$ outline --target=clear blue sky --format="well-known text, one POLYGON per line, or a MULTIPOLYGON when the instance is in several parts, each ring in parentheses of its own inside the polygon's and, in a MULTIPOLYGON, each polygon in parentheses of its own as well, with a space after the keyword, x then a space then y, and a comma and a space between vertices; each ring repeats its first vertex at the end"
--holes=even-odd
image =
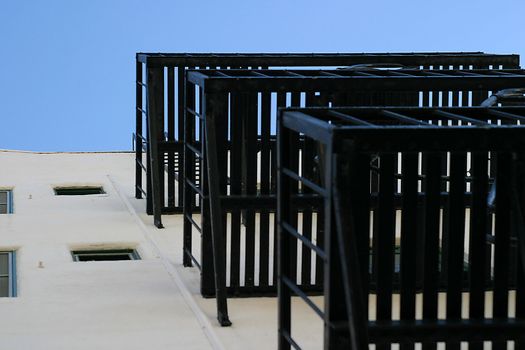
POLYGON ((297 1, 275 0, 256 1, 98 0, 0 0, 0 148, 45 151, 67 151, 126 150, 131 148, 131 136, 134 126, 134 58, 137 51, 163 52, 314 52, 451 51, 478 51, 525 54, 523 38, 525 1, 445 0, 392 1, 387 0, 339 1, 297 1))

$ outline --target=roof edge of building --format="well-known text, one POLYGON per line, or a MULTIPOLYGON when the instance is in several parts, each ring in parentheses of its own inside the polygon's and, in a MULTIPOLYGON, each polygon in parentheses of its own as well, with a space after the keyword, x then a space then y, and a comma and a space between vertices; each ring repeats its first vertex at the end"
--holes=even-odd
POLYGON ((124 153, 133 153, 135 152, 131 150, 125 151, 127 150, 99 151, 45 151, 36 151, 18 150, 4 149, 0 149, 0 152, 5 153, 15 153, 38 154, 101 154, 124 153))

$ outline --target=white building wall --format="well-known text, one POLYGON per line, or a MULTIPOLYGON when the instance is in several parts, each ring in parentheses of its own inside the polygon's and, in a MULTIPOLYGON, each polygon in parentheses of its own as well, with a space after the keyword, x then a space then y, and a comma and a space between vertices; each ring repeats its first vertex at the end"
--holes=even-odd
POLYGON ((110 180, 132 192, 134 169, 134 156, 130 153, 42 154, 0 151, 0 187, 13 187, 14 214, 0 216, 0 250, 16 250, 18 297, 0 299, 0 349, 209 349, 211 346, 194 314, 167 270, 149 242, 110 180), (70 250, 82 248, 136 248, 142 259, 137 261, 93 262, 73 262, 70 250), (53 185, 101 184, 107 194, 71 197, 54 195, 53 185))

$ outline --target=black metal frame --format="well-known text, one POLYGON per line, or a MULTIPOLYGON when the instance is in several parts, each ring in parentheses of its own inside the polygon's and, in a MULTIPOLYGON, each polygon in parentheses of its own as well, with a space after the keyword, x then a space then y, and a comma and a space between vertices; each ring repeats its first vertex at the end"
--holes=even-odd
MULTIPOLYGON (((273 91, 279 91, 277 97, 277 106, 285 106, 285 91, 293 91, 292 103, 299 104, 300 92, 306 91, 314 104, 326 105, 331 102, 339 105, 348 103, 348 98, 343 94, 361 94, 361 100, 353 103, 379 105, 396 103, 396 100, 385 101, 387 96, 380 96, 376 93, 391 91, 393 86, 404 93, 396 96, 398 103, 418 106, 420 97, 418 91, 454 90, 451 103, 458 104, 459 90, 485 89, 484 94, 476 92, 472 98, 472 103, 478 104, 486 98, 489 90, 498 90, 503 86, 520 85, 525 84, 523 71, 512 71, 518 75, 510 75, 508 71, 497 73, 493 71, 470 71, 468 76, 464 76, 462 72, 450 72, 450 75, 435 76, 436 72, 398 70, 393 77, 377 79, 372 70, 355 72, 341 71, 337 73, 349 75, 338 78, 328 77, 321 72, 300 72, 311 76, 297 76, 299 72, 264 71, 264 74, 282 75, 271 78, 259 76, 262 71, 211 71, 189 71, 188 76, 187 88, 193 92, 193 84, 201 84, 200 100, 202 111, 192 107, 194 102, 189 103, 186 125, 195 125, 195 119, 199 120, 199 125, 207 116, 216 117, 221 122, 216 135, 220 135, 220 142, 212 144, 214 153, 221 153, 217 160, 220 166, 214 173, 213 180, 218 182, 223 196, 227 193, 225 188, 230 187, 229 196, 222 198, 222 205, 232 209, 254 208, 275 210, 274 186, 270 186, 271 181, 266 175, 261 181, 261 193, 253 192, 255 173, 252 169, 251 180, 252 194, 246 193, 249 179, 243 179, 240 174, 227 178, 227 153, 232 144, 238 153, 246 148, 251 147, 247 152, 256 152, 263 147, 260 143, 266 143, 266 152, 275 148, 267 127, 264 140, 252 135, 246 138, 243 133, 254 132, 256 122, 257 94, 269 94, 273 91), (375 101, 365 100, 368 95, 362 92, 368 90, 376 92, 375 101), (227 140, 227 127, 229 123, 232 127, 230 141, 227 140), (242 119, 236 107, 242 111, 246 110, 242 119), (412 77, 403 76, 409 72, 416 74, 412 77), (315 91, 323 91, 319 96, 315 96, 315 91), (245 191, 237 196, 231 195, 240 191, 245 191), (251 104, 246 98, 250 94, 251 104), (230 116, 227 108, 230 104, 230 116), (229 78, 226 74, 232 74, 229 78), (412 93, 406 92, 412 89, 412 93)), ((199 156, 204 160, 206 143, 196 139, 194 130, 188 126, 186 158, 199 156)), ((188 195, 184 198, 193 199, 195 193, 207 197, 206 193, 192 182, 191 173, 186 175, 188 195)), ((266 119, 258 124, 268 124, 269 117, 268 98, 260 103, 266 119)), ((188 203, 185 213, 186 227, 196 223, 190 219, 192 206, 188 203)), ((260 167, 276 170, 267 154, 260 167)), ((203 294, 213 294, 213 285, 208 282, 203 284, 203 294)), ((203 207, 202 219, 209 225, 209 213, 203 207)), ((211 249, 203 247, 203 257, 212 257, 211 249)), ((430 103, 426 93, 421 102, 425 104, 430 103)), ((463 94, 462 99, 464 103, 468 103, 468 94, 463 94)), ((241 173, 242 164, 231 169, 241 173)), ((204 125, 201 123, 199 138, 203 136, 204 125)), ((207 237, 211 237, 207 232, 201 226, 200 231, 207 237)), ((436 95, 431 99, 435 102, 440 99, 436 95)), ((189 240, 188 230, 185 230, 185 237, 189 240)), ((216 200, 216 196, 210 195, 211 200, 216 200)), ((391 73, 380 71, 382 75, 391 73)))
MULTIPOLYGON (((137 58, 136 128, 136 197, 140 198, 144 193, 152 193, 147 199, 147 212, 154 215, 154 222, 157 227, 162 227, 161 212, 180 212, 181 185, 178 190, 178 202, 176 204, 175 185, 182 171, 183 157, 181 138, 184 128, 184 119, 179 117, 183 108, 181 101, 190 105, 193 99, 198 99, 193 92, 184 98, 182 91, 186 91, 184 80, 186 70, 193 67, 210 68, 222 67, 231 68, 256 67, 263 68, 281 66, 289 67, 294 66, 308 67, 315 66, 348 66, 368 64, 385 64, 389 66, 399 64, 437 70, 449 68, 518 68, 519 60, 518 55, 491 55, 480 53, 420 53, 398 54, 147 54, 138 53, 137 58), (168 174, 168 206, 164 202, 164 168, 168 174), (147 171, 147 192, 142 187, 142 170, 147 171), (148 138, 145 138, 143 127, 146 123, 148 138), (146 150, 146 162, 143 161, 143 150, 146 150), (167 119, 167 129, 163 128, 167 119)), ((205 165, 198 162, 188 162, 193 179, 194 189, 204 194, 207 189, 205 184, 200 188, 199 171, 205 171, 205 165)), ((187 267, 192 264, 191 245, 191 234, 185 233, 185 246, 184 263, 187 267)), ((212 270, 203 267, 203 281, 211 281, 202 287, 205 294, 212 295, 213 275, 205 272, 212 270)), ((264 293, 275 293, 275 287, 270 287, 265 291, 258 286, 250 291, 251 287, 246 289, 247 294, 264 293)), ((275 209, 274 196, 270 195, 267 199, 272 211, 275 209)), ((269 155, 268 145, 261 144, 261 153, 269 155)), ((202 222, 204 228, 210 223, 204 218, 202 222)), ((203 251, 204 260, 212 257, 203 251)), ((192 211, 195 206, 191 204, 185 208, 192 211)), ((185 215, 185 220, 192 222, 191 216, 185 215)), ((397 98, 390 96, 389 102, 397 98)), ((203 266, 210 266, 210 264, 202 262, 203 266)), ((349 69, 363 69, 363 66, 349 69)), ((207 212, 207 208, 202 208, 202 212, 207 212)), ((243 215, 244 220, 251 215, 243 215)), ((243 173, 247 172, 245 163, 243 173)), ((191 196, 184 196, 191 201, 191 196)), ((218 253, 212 256, 217 259, 218 253)), ((214 239, 208 236, 210 242, 214 239)))
MULTIPOLYGON (((135 198, 147 197, 146 212, 151 215, 157 210, 155 221, 157 226, 162 226, 160 213, 182 213, 183 186, 176 186, 183 171, 183 144, 184 122, 183 116, 184 94, 179 92, 184 91, 184 78, 186 70, 190 68, 261 68, 284 67, 340 67, 367 64, 379 64, 412 66, 438 69, 452 67, 519 68, 519 56, 487 54, 479 52, 452 52, 448 53, 326 53, 304 54, 275 53, 269 54, 258 53, 248 54, 222 53, 136 53, 136 112, 135 151, 136 155, 135 190, 135 198), (159 158, 152 160, 159 169, 157 185, 152 185, 151 157, 148 148, 148 126, 149 122, 147 105, 149 101, 159 107, 155 112, 158 126, 158 130, 154 132, 152 148, 157 147, 159 158), (147 196, 156 186, 160 203, 154 205, 154 196, 147 196), (150 79, 162 80, 148 88, 150 79), (164 169, 167 174, 167 189, 164 189, 164 169), (146 190, 143 185, 143 172, 146 172, 146 190), (159 71, 154 73, 150 78, 150 70, 159 71), (143 159, 145 152, 146 160, 143 159)), ((199 164, 195 164, 191 166, 198 173, 199 164)))
POLYGON ((390 349, 390 344, 399 343, 402 349, 414 349, 414 344, 420 342, 424 348, 435 348, 437 342, 445 342, 448 349, 458 349, 462 340, 477 348, 483 348, 483 341, 491 341, 497 349, 505 349, 507 340, 514 340, 516 350, 525 347, 525 227, 525 107, 487 108, 406 108, 384 107, 380 108, 308 109, 283 109, 278 126, 278 164, 279 349, 301 348, 291 335, 291 294, 297 294, 325 320, 324 349, 364 349, 374 342, 378 349, 390 349), (319 309, 296 282, 294 255, 298 240, 321 258, 324 264, 324 311, 319 309), (320 246, 300 232, 297 223, 297 208, 292 200, 299 190, 298 183, 323 198, 325 246, 320 246), (401 196, 401 255, 400 320, 392 319, 393 269, 396 194, 401 196), (468 319, 462 319, 462 284, 467 182, 471 191, 469 237, 470 308, 468 319), (451 231, 447 245, 446 319, 438 319, 438 291, 440 243, 440 223, 451 231), (308 153, 307 157, 318 156, 323 175, 314 179, 298 171, 297 162, 300 152, 296 141, 301 137, 316 143, 317 153, 308 153), (487 232, 491 218, 488 201, 490 176, 497 178, 494 237, 494 263, 486 256, 487 232), (369 250, 371 226, 373 239, 373 267, 376 271, 377 314, 372 322, 368 320, 369 270, 369 250), (448 152, 448 196, 449 220, 440 219, 443 170, 442 160, 448 152), (494 268, 493 318, 485 318, 486 266, 494 268), (423 319, 416 319, 416 266, 423 262, 423 319), (509 265, 516 265, 516 317, 509 317, 509 265), (370 221, 372 181, 374 171, 379 172, 378 205, 370 221), (517 257, 510 259, 511 231, 517 238, 517 257), (372 157, 379 157, 379 169, 371 169, 372 157), (423 242, 422 261, 418 260, 418 241, 423 242), (424 206, 420 206, 417 196, 423 196, 424 206), (469 160, 471 164, 470 177, 466 176, 469 160), (423 226, 416 224, 423 215, 423 226))
MULTIPOLYGON (((525 86, 525 72, 521 70, 443 70, 438 72, 430 70, 388 70, 360 69, 356 70, 199 70, 187 72, 186 87, 187 103, 185 145, 185 160, 191 165, 197 157, 202 161, 201 187, 194 184, 190 166, 185 168, 185 189, 184 232, 185 254, 195 260, 191 253, 192 226, 196 227, 201 236, 201 293, 205 296, 231 295, 240 296, 271 295, 275 293, 276 284, 269 280, 269 214, 276 211, 275 189, 272 185, 276 168, 274 147, 269 126, 272 108, 286 105, 286 94, 291 93, 290 104, 299 107, 302 93, 308 105, 390 105, 394 104, 417 106, 421 104, 479 104, 489 96, 489 92, 514 87, 525 86), (240 286, 239 279, 241 218, 246 229, 246 245, 245 284, 240 286), (226 219, 229 214, 231 223, 230 285, 226 287, 226 219), (261 228, 259 259, 263 278, 255 285, 255 227, 261 228), (201 226, 193 219, 192 202, 196 196, 205 203, 201 209, 201 226), (257 154, 261 152, 261 187, 257 189, 257 154), (271 107, 270 94, 275 94, 275 106, 271 107), (198 98, 193 99, 195 86, 199 87, 198 98), (256 226, 256 213, 261 217, 256 226), (261 129, 260 136, 257 129, 259 123, 261 129), (228 178, 228 163, 231 172, 228 178)), ((307 277, 306 288, 314 293, 322 288, 322 271, 314 282, 307 277)), ((297 199, 310 214, 316 203, 316 199, 306 195, 297 199)), ((322 227, 317 227, 316 232, 322 239, 322 227)), ((310 224, 311 217, 308 213, 305 220, 310 224)))

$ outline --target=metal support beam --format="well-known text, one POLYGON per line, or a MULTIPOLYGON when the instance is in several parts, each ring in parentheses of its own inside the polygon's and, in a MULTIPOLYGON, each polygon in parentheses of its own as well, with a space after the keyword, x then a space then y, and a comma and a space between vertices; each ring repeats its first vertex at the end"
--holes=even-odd
POLYGON ((213 96, 208 96, 210 103, 205 99, 203 105, 203 115, 207 115, 204 122, 205 132, 205 138, 204 143, 207 156, 207 166, 209 201, 209 210, 212 229, 213 258, 215 278, 215 284, 217 308, 217 317, 221 326, 231 326, 228 314, 226 291, 226 261, 224 248, 224 237, 222 221, 222 212, 220 200, 220 186, 218 157, 216 147, 216 119, 223 117, 218 112, 224 109, 219 107, 224 103, 224 99, 218 99, 213 96))
MULTIPOLYGON (((184 93, 188 98, 183 100, 184 104, 183 115, 179 114, 179 119, 183 119, 192 118, 192 122, 184 121, 184 150, 178 154, 183 154, 183 178, 179 180, 179 187, 182 186, 184 190, 183 195, 183 266, 188 267, 192 267, 192 217, 192 210, 195 200, 194 192, 188 182, 195 183, 195 174, 194 170, 195 158, 194 154, 187 146, 193 142, 195 132, 194 128, 195 124, 193 120, 193 115, 187 115, 186 110, 188 107, 195 108, 194 93, 194 85, 184 80, 184 93)), ((180 107, 178 112, 181 113, 180 107)), ((179 89, 179 96, 181 95, 179 89)))
MULTIPOLYGON (((368 262, 369 256, 368 247, 369 243, 368 230, 363 230, 369 215, 368 210, 361 210, 368 194, 367 187, 358 180, 366 178, 369 173, 368 169, 369 159, 365 156, 359 156, 348 146, 345 153, 333 155, 332 188, 334 221, 335 225, 334 230, 335 235, 327 235, 328 240, 335 242, 336 251, 331 252, 340 257, 340 275, 338 279, 342 285, 341 292, 345 295, 339 300, 344 302, 341 308, 346 311, 346 318, 338 321, 347 322, 350 349, 357 350, 368 347, 368 334, 367 330, 368 312, 367 288, 368 284, 363 282, 368 281, 368 262), (345 211, 350 208, 353 215, 345 215, 345 211)), ((338 332, 337 336, 342 337, 347 332, 338 332)))
POLYGON ((148 148, 150 156, 149 168, 151 172, 150 178, 152 191, 148 191, 148 199, 150 197, 153 205, 154 225, 158 228, 163 228, 161 220, 161 210, 162 210, 160 193, 161 189, 160 182, 160 171, 158 145, 158 141, 163 139, 163 131, 159 127, 162 123, 163 119, 164 107, 163 101, 164 95, 164 77, 163 68, 152 68, 148 67, 147 71, 148 87, 148 148))
POLYGON ((142 110, 143 106, 142 92, 143 86, 137 82, 142 82, 142 74, 143 76, 142 68, 143 64, 137 60, 136 65, 136 129, 135 146, 136 160, 135 165, 136 169, 135 174, 135 198, 140 199, 142 198, 142 165, 141 167, 142 162, 143 140, 142 141, 143 133, 143 128, 142 124, 143 116, 142 110))

